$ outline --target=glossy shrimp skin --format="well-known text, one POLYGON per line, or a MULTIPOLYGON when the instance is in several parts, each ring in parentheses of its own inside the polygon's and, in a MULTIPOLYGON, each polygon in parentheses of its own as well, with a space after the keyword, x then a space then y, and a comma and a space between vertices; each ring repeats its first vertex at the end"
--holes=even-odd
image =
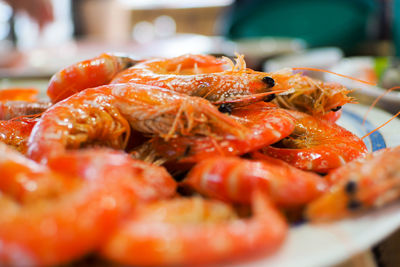
POLYGON ((241 155, 261 148, 267 145, 276 142, 289 135, 294 129, 294 118, 284 110, 275 107, 263 102, 259 102, 248 106, 235 109, 232 112, 231 117, 237 120, 240 124, 248 129, 243 138, 239 138, 235 137, 230 134, 224 134, 217 136, 195 137, 180 137, 172 139, 168 143, 160 139, 155 139, 150 142, 151 148, 159 155, 167 160, 177 160, 181 162, 197 162, 212 156, 230 156, 241 155))
POLYGON ((327 180, 331 185, 331 189, 319 198, 310 203, 305 212, 306 217, 313 222, 319 222, 336 220, 354 215, 366 210, 380 207, 400 198, 400 163, 400 146, 397 147, 384 149, 367 155, 366 157, 351 162, 333 171, 326 176, 327 180))
POLYGON ((8 266, 43 266, 58 265, 76 259, 97 248, 137 203, 171 196, 175 191, 175 183, 164 169, 148 165, 138 165, 127 155, 117 152, 105 150, 88 150, 66 154, 59 158, 53 158, 49 165, 51 170, 23 157, 2 145, 1 150, 0 167, 10 171, 2 178, 7 179, 8 184, 1 183, 1 189, 0 203, 2 211, 0 218, 0 238, 2 245, 0 252, 0 264, 8 266), (72 166, 67 173, 61 173, 57 171, 65 168, 65 159, 72 166), (151 167, 156 177, 142 177, 151 173, 151 167), (155 178, 156 182, 150 180, 155 178))
POLYGON ((196 191, 209 197, 220 199, 224 201, 238 203, 249 203, 251 199, 251 193, 257 188, 263 191, 269 196, 273 203, 282 208, 290 208, 302 206, 310 202, 323 194, 328 188, 326 181, 319 176, 313 173, 300 170, 280 160, 272 158, 262 155, 263 160, 248 160, 235 157, 215 157, 206 159, 198 163, 189 173, 182 183, 184 185, 189 186, 196 191))
POLYGON ((36 161, 44 162, 54 155, 61 154, 67 149, 75 149, 85 146, 91 146, 96 145, 107 146, 117 149, 124 149, 129 139, 131 127, 138 132, 159 136, 164 139, 182 135, 208 135, 219 131, 231 133, 236 136, 242 135, 243 127, 233 119, 226 115, 219 112, 215 106, 203 99, 180 94, 153 86, 133 84, 113 84, 85 90, 55 105, 43 114, 38 124, 34 127, 28 143, 28 155, 36 161))
POLYGON ((100 54, 100 56, 77 63, 66 68, 53 75, 49 83, 47 90, 47 94, 53 103, 58 102, 72 95, 85 89, 107 84, 111 81, 116 74, 136 63, 136 61, 126 56, 122 56, 106 53, 100 54))
POLYGON ((266 147, 262 149, 262 153, 266 154, 275 158, 281 159, 301 169, 314 171, 324 173, 341 166, 352 160, 363 156, 367 153, 367 149, 363 141, 355 135, 334 123, 296 111, 290 111, 290 114, 294 116, 297 120, 296 126, 294 131, 289 137, 282 140, 273 146, 266 147))
POLYGON ((282 216, 270 202, 266 196, 259 192, 255 192, 251 200, 253 213, 252 218, 242 219, 229 219, 230 212, 222 209, 227 221, 220 213, 222 208, 216 208, 214 203, 214 211, 210 211, 210 200, 195 203, 184 200, 185 209, 174 203, 163 203, 143 210, 115 232, 102 248, 101 255, 110 260, 127 265, 153 266, 192 265, 219 263, 238 259, 242 260, 257 255, 267 255, 277 250, 283 242, 289 229, 282 216), (200 215, 196 214, 200 211, 200 215))
POLYGON ((269 92, 274 85, 264 78, 269 75, 244 68, 239 70, 222 71, 221 61, 209 56, 192 55, 179 57, 168 59, 157 59, 144 61, 118 74, 112 83, 130 83, 147 84, 157 86, 184 94, 206 98, 208 100, 214 102, 232 100, 239 96, 269 92))
POLYGON ((4 143, 15 148, 17 150, 23 154, 25 154, 27 150, 27 143, 32 130, 34 126, 38 120, 37 118, 23 118, 16 120, 0 120, 0 142, 4 143))

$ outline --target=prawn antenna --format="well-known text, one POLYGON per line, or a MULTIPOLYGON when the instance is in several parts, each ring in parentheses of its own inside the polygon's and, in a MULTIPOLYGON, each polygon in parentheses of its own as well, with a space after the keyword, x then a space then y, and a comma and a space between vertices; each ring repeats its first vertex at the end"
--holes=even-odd
POLYGON ((342 74, 337 73, 327 70, 315 68, 305 67, 296 67, 291 69, 296 70, 305 70, 314 71, 323 72, 335 75, 349 79, 362 83, 373 86, 376 86, 376 84, 371 82, 366 81, 349 76, 342 74))
POLYGON ((400 115, 400 111, 398 112, 387 121, 372 131, 368 133, 362 137, 360 138, 363 139, 367 137, 383 127, 384 126, 386 125, 393 120, 398 116, 400 115))
POLYGON ((366 119, 369 113, 382 97, 383 97, 394 90, 400 89, 400 86, 395 86, 385 91, 379 96, 375 99, 365 114, 363 120, 362 125, 365 125, 366 119))

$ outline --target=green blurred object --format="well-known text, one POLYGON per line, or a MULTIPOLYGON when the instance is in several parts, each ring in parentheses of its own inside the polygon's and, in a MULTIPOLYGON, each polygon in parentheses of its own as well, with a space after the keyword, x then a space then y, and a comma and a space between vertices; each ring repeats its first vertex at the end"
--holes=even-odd
POLYGON ((240 1, 236 1, 232 8, 228 21, 226 33, 227 37, 234 39, 267 36, 300 38, 306 41, 309 47, 332 46, 336 46, 342 49, 348 54, 355 53, 359 43, 368 39, 368 28, 371 20, 377 16, 376 2, 372 0, 305 0, 301 1, 295 0, 268 1, 256 0, 244 0, 240 1))

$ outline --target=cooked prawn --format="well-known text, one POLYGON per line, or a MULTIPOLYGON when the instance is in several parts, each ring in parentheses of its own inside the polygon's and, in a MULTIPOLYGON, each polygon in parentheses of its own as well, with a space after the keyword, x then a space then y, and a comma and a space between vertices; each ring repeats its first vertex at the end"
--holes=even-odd
POLYGON ((233 219, 228 209, 211 204, 209 200, 199 199, 189 200, 181 199, 157 203, 146 207, 137 213, 125 224, 115 232, 102 248, 101 255, 109 260, 126 265, 155 266, 188 265, 206 264, 248 258, 256 254, 265 256, 277 250, 283 242, 288 231, 288 227, 283 217, 270 202, 264 194, 255 191, 252 198, 253 217, 248 219, 233 219), (224 215, 220 215, 221 209, 224 215))
POLYGON ((115 77, 112 83, 130 83, 147 84, 157 86, 181 93, 205 98, 210 101, 215 102, 232 100, 239 96, 269 92, 276 84, 276 89, 280 90, 284 89, 280 85, 275 83, 274 78, 264 73, 243 68, 226 71, 222 71, 221 60, 208 56, 207 57, 196 55, 186 55, 169 59, 157 59, 144 61, 122 72, 115 77))
MULTIPOLYGON (((158 199, 170 196, 175 192, 175 183, 165 170, 161 168, 140 163, 139 165, 126 154, 104 150, 81 151, 69 154, 68 164, 72 166, 68 174, 58 173, 27 159, 1 144, 0 167, 6 171, 6 176, 2 176, 0 202, 2 212, 0 216, 0 238, 2 246, 0 252, 0 264, 8 266, 43 266, 63 264, 80 257, 96 249, 107 237, 138 202, 158 199), (149 174, 155 174, 155 177, 142 177, 149 174), (158 186, 155 182, 148 183, 152 179, 157 179, 158 186), (149 168, 156 169, 149 173, 149 168)), ((60 170, 65 168, 65 158, 53 158, 50 167, 60 170)))
POLYGON ((284 110, 263 102, 259 102, 245 107, 236 108, 231 111, 231 117, 237 120, 240 124, 249 129, 243 138, 238 138, 226 133, 218 136, 206 136, 202 137, 198 136, 184 136, 175 138, 167 142, 159 138, 154 138, 146 145, 160 157, 168 161, 172 161, 177 160, 181 162, 197 162, 209 157, 221 155, 228 156, 241 155, 261 148, 265 146, 276 142, 289 135, 294 129, 294 118, 284 110))
POLYGON ((71 65, 53 75, 49 83, 47 90, 47 94, 52 102, 55 103, 60 101, 72 95, 85 89, 102 85, 107 84, 111 81, 116 74, 129 67, 135 64, 137 61, 127 56, 122 56, 113 54, 103 53, 100 56, 71 65))
POLYGON ((228 202, 241 203, 249 203, 251 199, 251 194, 256 188, 268 194, 274 204, 278 205, 279 207, 290 208, 302 206, 310 202, 323 194, 328 188, 326 181, 318 175, 313 173, 300 170, 280 160, 268 157, 264 155, 260 155, 261 160, 256 161, 243 159, 235 157, 215 157, 206 159, 198 163, 189 173, 182 183, 184 185, 189 186, 198 192, 207 196, 223 200, 228 202))
POLYGON ((305 213, 307 218, 312 221, 327 221, 344 218, 361 212, 370 209, 380 207, 393 201, 400 197, 400 146, 397 147, 384 149, 367 155, 366 157, 355 160, 335 170, 327 175, 326 179, 332 186, 329 191, 309 204, 305 213))
POLYGON ((261 152, 273 157, 281 159, 303 170, 310 170, 318 172, 327 172, 343 165, 352 160, 363 156, 367 153, 367 149, 363 141, 355 135, 334 123, 327 121, 296 111, 289 111, 297 120, 295 129, 291 135, 272 146, 264 147, 261 152))
POLYGON ((53 155, 61 154, 68 148, 76 149, 83 146, 94 145, 108 146, 117 149, 124 149, 129 141, 131 127, 140 132, 160 136, 166 140, 177 135, 192 135, 197 134, 210 135, 221 132, 230 133, 236 136, 243 136, 244 127, 228 116, 219 112, 215 106, 203 99, 180 94, 152 86, 133 84, 113 84, 85 90, 53 106, 43 114, 38 124, 34 127, 28 143, 28 155, 37 161, 44 162, 53 155))

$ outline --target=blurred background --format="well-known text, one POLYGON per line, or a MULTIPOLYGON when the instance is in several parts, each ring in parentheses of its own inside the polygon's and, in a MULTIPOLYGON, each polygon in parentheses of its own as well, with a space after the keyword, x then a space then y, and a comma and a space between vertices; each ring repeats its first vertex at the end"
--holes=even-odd
MULTIPOLYGON (((138 59, 162 56, 169 57, 189 53, 206 53, 233 57, 235 52, 244 54, 249 67, 259 70, 272 71, 285 67, 310 67, 328 69, 372 82, 377 83, 377 87, 353 83, 349 80, 339 80, 349 87, 360 87, 362 93, 360 97, 366 101, 380 94, 382 90, 400 84, 399 63, 395 56, 400 55, 400 17, 400 2, 392 0, 282 0, 278 1, 266 0, 148 0, 144 1, 136 0, 0 0, 0 87, 4 88, 11 84, 25 84, 28 78, 31 85, 44 88, 49 77, 62 68, 78 61, 96 56, 105 51, 127 53, 138 59)), ((381 106, 391 111, 397 111, 400 101, 399 93, 394 92, 381 101, 381 106)), ((313 77, 335 81, 339 77, 316 72, 309 72, 313 77)))

